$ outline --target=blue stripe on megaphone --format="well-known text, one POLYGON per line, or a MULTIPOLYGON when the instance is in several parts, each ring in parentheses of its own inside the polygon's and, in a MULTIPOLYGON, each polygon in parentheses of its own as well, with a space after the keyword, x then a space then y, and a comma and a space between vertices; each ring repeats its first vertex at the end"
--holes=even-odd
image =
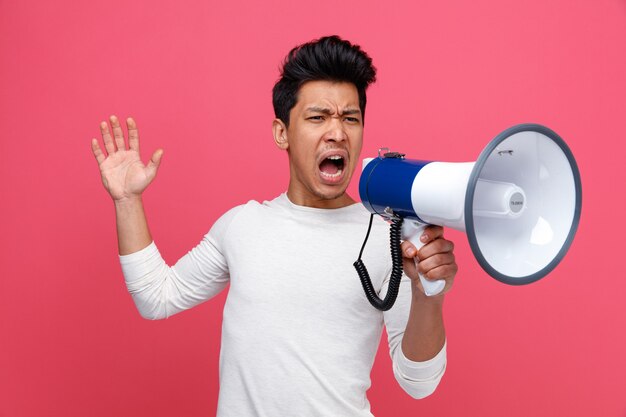
POLYGON ((359 191, 361 200, 365 207, 371 212, 382 215, 388 206, 398 215, 405 218, 409 218, 421 221, 413 208, 411 198, 411 191, 414 179, 420 170, 432 161, 413 160, 397 158, 378 158, 374 159, 367 164, 362 173, 359 184, 359 191))

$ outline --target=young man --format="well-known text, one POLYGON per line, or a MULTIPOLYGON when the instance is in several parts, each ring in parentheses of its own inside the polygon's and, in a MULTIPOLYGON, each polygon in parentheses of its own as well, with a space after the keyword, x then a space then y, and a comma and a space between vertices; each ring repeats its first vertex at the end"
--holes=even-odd
MULTIPOLYGON (((116 116, 112 116, 113 138, 105 121, 100 125, 108 157, 103 154, 95 138, 91 145, 100 167, 103 183, 115 202, 120 259, 127 286, 143 318, 162 319, 206 301, 230 284, 223 315, 218 416, 372 416, 366 392, 370 385, 370 373, 384 324, 387 330, 395 378, 406 392, 417 399, 433 393, 445 370, 446 360, 442 307, 444 296, 426 297, 419 281, 414 260, 428 279, 445 279, 447 292, 457 271, 452 242, 443 238, 440 226, 427 228, 422 240, 427 244, 418 252, 409 242, 402 243, 405 275, 395 307, 383 313, 369 305, 352 264, 360 248, 369 219, 369 212, 345 192, 360 158, 366 101, 365 90, 376 77, 370 58, 359 47, 337 37, 327 37, 294 48, 287 57, 273 92, 276 117, 273 123, 273 135, 277 146, 289 154, 290 180, 287 192, 272 200, 261 203, 252 201, 226 212, 196 246, 171 267, 164 262, 150 236, 140 195, 155 177, 163 151, 158 149, 145 167, 140 159, 137 126, 128 118, 129 150, 116 116)), ((363 258, 381 298, 385 296, 391 269, 388 224, 376 217, 363 258)))

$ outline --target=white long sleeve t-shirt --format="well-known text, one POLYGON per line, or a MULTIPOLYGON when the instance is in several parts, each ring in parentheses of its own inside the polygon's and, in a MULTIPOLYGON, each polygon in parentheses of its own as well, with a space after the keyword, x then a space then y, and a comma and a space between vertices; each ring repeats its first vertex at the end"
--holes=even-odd
MULTIPOLYGON (((446 365, 446 345, 433 359, 423 362, 412 362, 403 355, 401 344, 411 304, 411 285, 408 277, 403 277, 396 304, 387 312, 378 311, 368 303, 353 265, 359 253, 367 228, 370 213, 360 204, 334 209, 319 209, 295 205, 283 194, 272 201, 261 203, 253 201, 230 210, 217 221, 199 244, 170 267, 163 260, 154 242, 140 251, 119 257, 128 289, 141 315, 149 319, 165 318, 210 299, 230 284, 223 315, 220 361, 220 385, 217 416, 222 417, 275 416, 372 416, 366 393, 371 384, 370 374, 384 325, 387 331, 394 376, 402 388, 414 398, 423 398, 434 391, 444 373, 446 365)), ((388 223, 376 217, 363 257, 375 288, 384 298, 391 270, 388 223)))

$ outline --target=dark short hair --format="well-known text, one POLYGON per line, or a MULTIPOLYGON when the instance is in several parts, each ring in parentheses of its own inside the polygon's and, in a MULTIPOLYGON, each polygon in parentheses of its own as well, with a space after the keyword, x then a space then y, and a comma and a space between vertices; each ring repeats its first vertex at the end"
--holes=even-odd
POLYGON ((322 80, 344 82, 350 82, 356 86, 359 97, 359 106, 364 120, 366 101, 366 88, 376 80, 376 69, 372 64, 372 60, 360 47, 336 36, 328 36, 294 47, 285 58, 281 71, 281 76, 274 86, 273 91, 273 103, 275 116, 288 126, 290 111, 296 104, 300 87, 307 81, 322 80))

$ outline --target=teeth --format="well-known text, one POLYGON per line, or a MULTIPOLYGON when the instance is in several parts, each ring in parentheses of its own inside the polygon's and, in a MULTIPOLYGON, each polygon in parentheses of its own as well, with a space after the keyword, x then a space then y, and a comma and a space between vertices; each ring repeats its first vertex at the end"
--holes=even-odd
POLYGON ((334 174, 330 174, 323 172, 321 172, 322 175, 329 178, 335 178, 339 177, 342 173, 342 170, 340 169, 334 174))
POLYGON ((344 159, 340 156, 338 155, 335 155, 328 157, 328 159, 333 160, 337 160, 344 159))

